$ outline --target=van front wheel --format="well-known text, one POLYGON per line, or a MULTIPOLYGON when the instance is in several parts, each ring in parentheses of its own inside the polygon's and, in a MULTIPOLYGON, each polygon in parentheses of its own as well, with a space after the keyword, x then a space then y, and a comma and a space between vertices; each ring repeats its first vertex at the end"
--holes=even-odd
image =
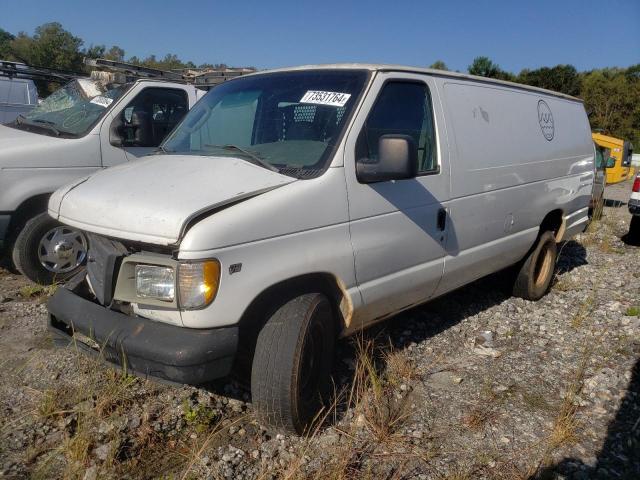
POLYGON ((57 281, 63 281, 72 276, 84 265, 87 253, 87 240, 83 233, 72 228, 61 224, 52 218, 45 212, 34 217, 27 222, 17 237, 12 252, 12 259, 15 266, 18 271, 34 282, 47 285, 57 281))
POLYGON ((531 251, 522 264, 518 272, 513 289, 513 295, 528 300, 538 300, 544 296, 549 290, 554 273, 557 254, 557 249, 555 235, 551 231, 546 231, 539 237, 535 246, 531 251))
POLYGON ((263 424, 297 434, 303 434, 320 410, 329 391, 331 370, 333 361, 335 344, 335 318, 332 307, 327 297, 319 292, 299 296, 282 305, 267 321, 258 336, 251 374, 251 390, 253 407, 257 417, 263 424))

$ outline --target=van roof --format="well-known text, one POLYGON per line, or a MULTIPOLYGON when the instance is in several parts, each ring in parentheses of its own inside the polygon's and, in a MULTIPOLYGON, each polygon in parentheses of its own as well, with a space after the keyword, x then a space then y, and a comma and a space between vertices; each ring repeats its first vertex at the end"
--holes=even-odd
POLYGON ((386 72, 400 72, 426 74, 436 76, 470 80, 490 84, 494 84, 507 86, 524 90, 537 92, 578 102, 583 102, 582 99, 569 95, 541 88, 508 81, 456 72, 426 68, 388 64, 345 63, 344 63, 337 64, 322 64, 306 65, 265 70, 256 72, 247 76, 266 73, 307 70, 332 69, 355 69, 386 72))

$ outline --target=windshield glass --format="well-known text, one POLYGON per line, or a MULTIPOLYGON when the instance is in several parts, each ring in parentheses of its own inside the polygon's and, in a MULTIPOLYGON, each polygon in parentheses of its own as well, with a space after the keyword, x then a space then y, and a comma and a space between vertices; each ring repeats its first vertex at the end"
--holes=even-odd
POLYGON ((37 129, 39 133, 44 133, 56 136, 67 136, 76 137, 84 135, 106 112, 111 104, 125 92, 128 87, 121 85, 111 86, 89 79, 75 79, 53 93, 27 114, 18 118, 14 126, 26 129, 37 129))
POLYGON ((214 88, 191 110, 161 147, 167 153, 189 154, 218 156, 223 155, 235 156, 281 173, 300 178, 310 178, 321 174, 342 133, 367 79, 367 72, 356 70, 314 70, 276 73, 252 76, 230 81, 214 88))

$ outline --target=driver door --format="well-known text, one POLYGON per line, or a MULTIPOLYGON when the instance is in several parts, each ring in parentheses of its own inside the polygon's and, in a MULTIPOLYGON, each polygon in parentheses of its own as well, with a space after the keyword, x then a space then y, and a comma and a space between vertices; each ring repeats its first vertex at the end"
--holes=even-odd
POLYGON ((354 122, 346 144, 344 165, 347 178, 351 237, 357 281, 365 306, 353 322, 360 328, 374 320, 424 301, 432 296, 442 278, 448 231, 451 225, 448 219, 449 179, 448 152, 443 117, 433 80, 429 77, 410 74, 381 73, 376 76, 369 96, 354 122), (359 183, 355 173, 357 158, 375 159, 378 139, 385 134, 405 134, 413 137, 418 148, 418 176, 412 179, 384 181, 370 184, 359 183))

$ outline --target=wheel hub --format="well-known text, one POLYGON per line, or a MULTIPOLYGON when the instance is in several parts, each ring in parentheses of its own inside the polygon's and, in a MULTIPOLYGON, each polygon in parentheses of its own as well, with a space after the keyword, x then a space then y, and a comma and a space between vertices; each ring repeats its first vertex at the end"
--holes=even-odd
POLYGON ((58 274, 68 273, 78 267, 85 261, 87 253, 87 244, 86 239, 82 233, 65 226, 59 226, 48 231, 42 238, 39 244, 38 253, 39 260, 42 266, 49 271, 58 274))

